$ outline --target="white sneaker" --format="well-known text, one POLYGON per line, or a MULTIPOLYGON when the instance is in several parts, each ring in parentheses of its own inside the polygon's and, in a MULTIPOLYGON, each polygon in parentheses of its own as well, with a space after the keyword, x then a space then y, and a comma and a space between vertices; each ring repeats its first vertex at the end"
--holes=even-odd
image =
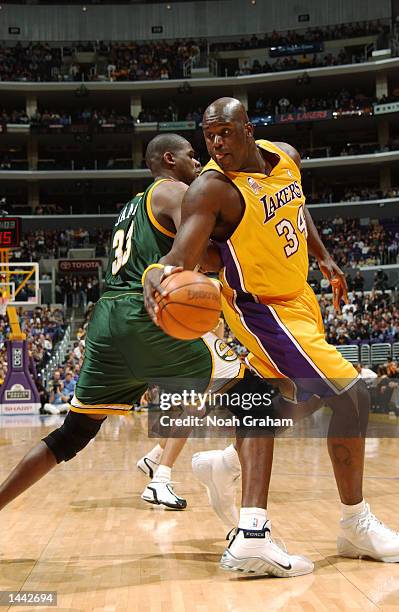
POLYGON ((59 407, 53 404, 47 403, 45 403, 43 407, 43 411, 48 414, 57 415, 61 414, 60 413, 60 411, 59 407))
POLYGON ((224 551, 220 563, 220 569, 256 575, 263 575, 267 574, 284 578, 304 575, 312 572, 314 568, 313 562, 305 557, 297 555, 291 555, 285 550, 277 545, 271 538, 271 524, 268 520, 261 531, 237 528, 228 548, 224 551))
POLYGON ((157 468, 159 464, 159 463, 151 459, 145 455, 140 459, 137 461, 136 465, 139 470, 140 470, 150 478, 152 479, 157 468))
POLYGON ((186 508, 187 504, 186 500, 176 495, 171 482, 153 482, 148 484, 140 498, 152 504, 164 506, 171 509, 182 510, 186 508))
POLYGON ((376 560, 387 562, 399 562, 399 534, 387 527, 376 518, 370 511, 369 505, 367 503, 365 510, 361 513, 347 519, 340 519, 340 534, 337 539, 337 549, 340 556, 353 558, 370 557, 376 560))
POLYGON ((223 450, 213 450, 195 453, 192 459, 192 468, 194 474, 207 490, 209 501, 211 506, 219 518, 227 527, 232 528, 238 524, 239 516, 235 501, 236 495, 236 482, 240 476, 240 471, 232 470, 224 459, 223 450))

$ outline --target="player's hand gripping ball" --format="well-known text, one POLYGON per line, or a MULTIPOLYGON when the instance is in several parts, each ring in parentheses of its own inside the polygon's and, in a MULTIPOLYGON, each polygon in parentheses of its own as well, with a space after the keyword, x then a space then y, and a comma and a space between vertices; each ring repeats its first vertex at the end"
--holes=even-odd
POLYGON ((159 325, 165 333, 178 339, 189 340, 198 338, 215 328, 218 323, 221 311, 220 285, 200 273, 186 270, 172 274, 164 279, 161 284, 162 288, 168 291, 164 297, 157 292, 155 297, 159 310, 157 316, 159 325))

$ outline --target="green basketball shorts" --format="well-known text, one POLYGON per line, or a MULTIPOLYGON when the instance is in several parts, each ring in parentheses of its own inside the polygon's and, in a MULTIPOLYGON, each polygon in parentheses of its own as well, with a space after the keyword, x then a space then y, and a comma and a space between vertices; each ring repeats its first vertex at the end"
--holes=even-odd
POLYGON ((195 391, 202 392, 206 389, 217 391, 229 380, 243 377, 244 367, 232 349, 211 332, 200 339, 191 341, 181 341, 167 335, 151 321, 144 307, 142 293, 113 293, 107 292, 96 304, 88 329, 85 342, 85 354, 74 396, 70 403, 72 411, 99 414, 127 414, 139 400, 151 383, 169 386, 171 390, 178 391, 184 386, 183 380, 189 380, 195 387, 195 391))

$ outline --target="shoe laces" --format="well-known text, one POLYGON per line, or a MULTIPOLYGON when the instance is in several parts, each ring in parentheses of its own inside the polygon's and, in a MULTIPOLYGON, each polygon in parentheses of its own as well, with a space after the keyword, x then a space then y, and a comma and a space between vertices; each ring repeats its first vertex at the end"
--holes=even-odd
MULTIPOLYGON (((268 519, 261 530, 268 532, 268 539, 285 553, 288 554, 287 548, 283 539, 279 538, 271 538, 271 523, 268 519)), ((233 527, 227 534, 225 539, 229 542, 229 547, 231 546, 240 531, 244 530, 238 527, 233 527)))
POLYGON ((366 504, 366 509, 363 514, 359 517, 358 522, 358 530, 362 532, 373 531, 382 535, 385 535, 386 537, 399 536, 398 532, 397 532, 383 524, 374 514, 370 512, 369 504, 366 504))

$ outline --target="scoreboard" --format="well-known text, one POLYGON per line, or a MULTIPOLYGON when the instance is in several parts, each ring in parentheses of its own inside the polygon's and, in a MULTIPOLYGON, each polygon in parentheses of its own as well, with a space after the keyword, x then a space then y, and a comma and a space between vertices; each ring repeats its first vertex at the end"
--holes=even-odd
POLYGON ((0 217, 0 248, 14 248, 20 246, 21 232, 21 218, 17 217, 0 217))

